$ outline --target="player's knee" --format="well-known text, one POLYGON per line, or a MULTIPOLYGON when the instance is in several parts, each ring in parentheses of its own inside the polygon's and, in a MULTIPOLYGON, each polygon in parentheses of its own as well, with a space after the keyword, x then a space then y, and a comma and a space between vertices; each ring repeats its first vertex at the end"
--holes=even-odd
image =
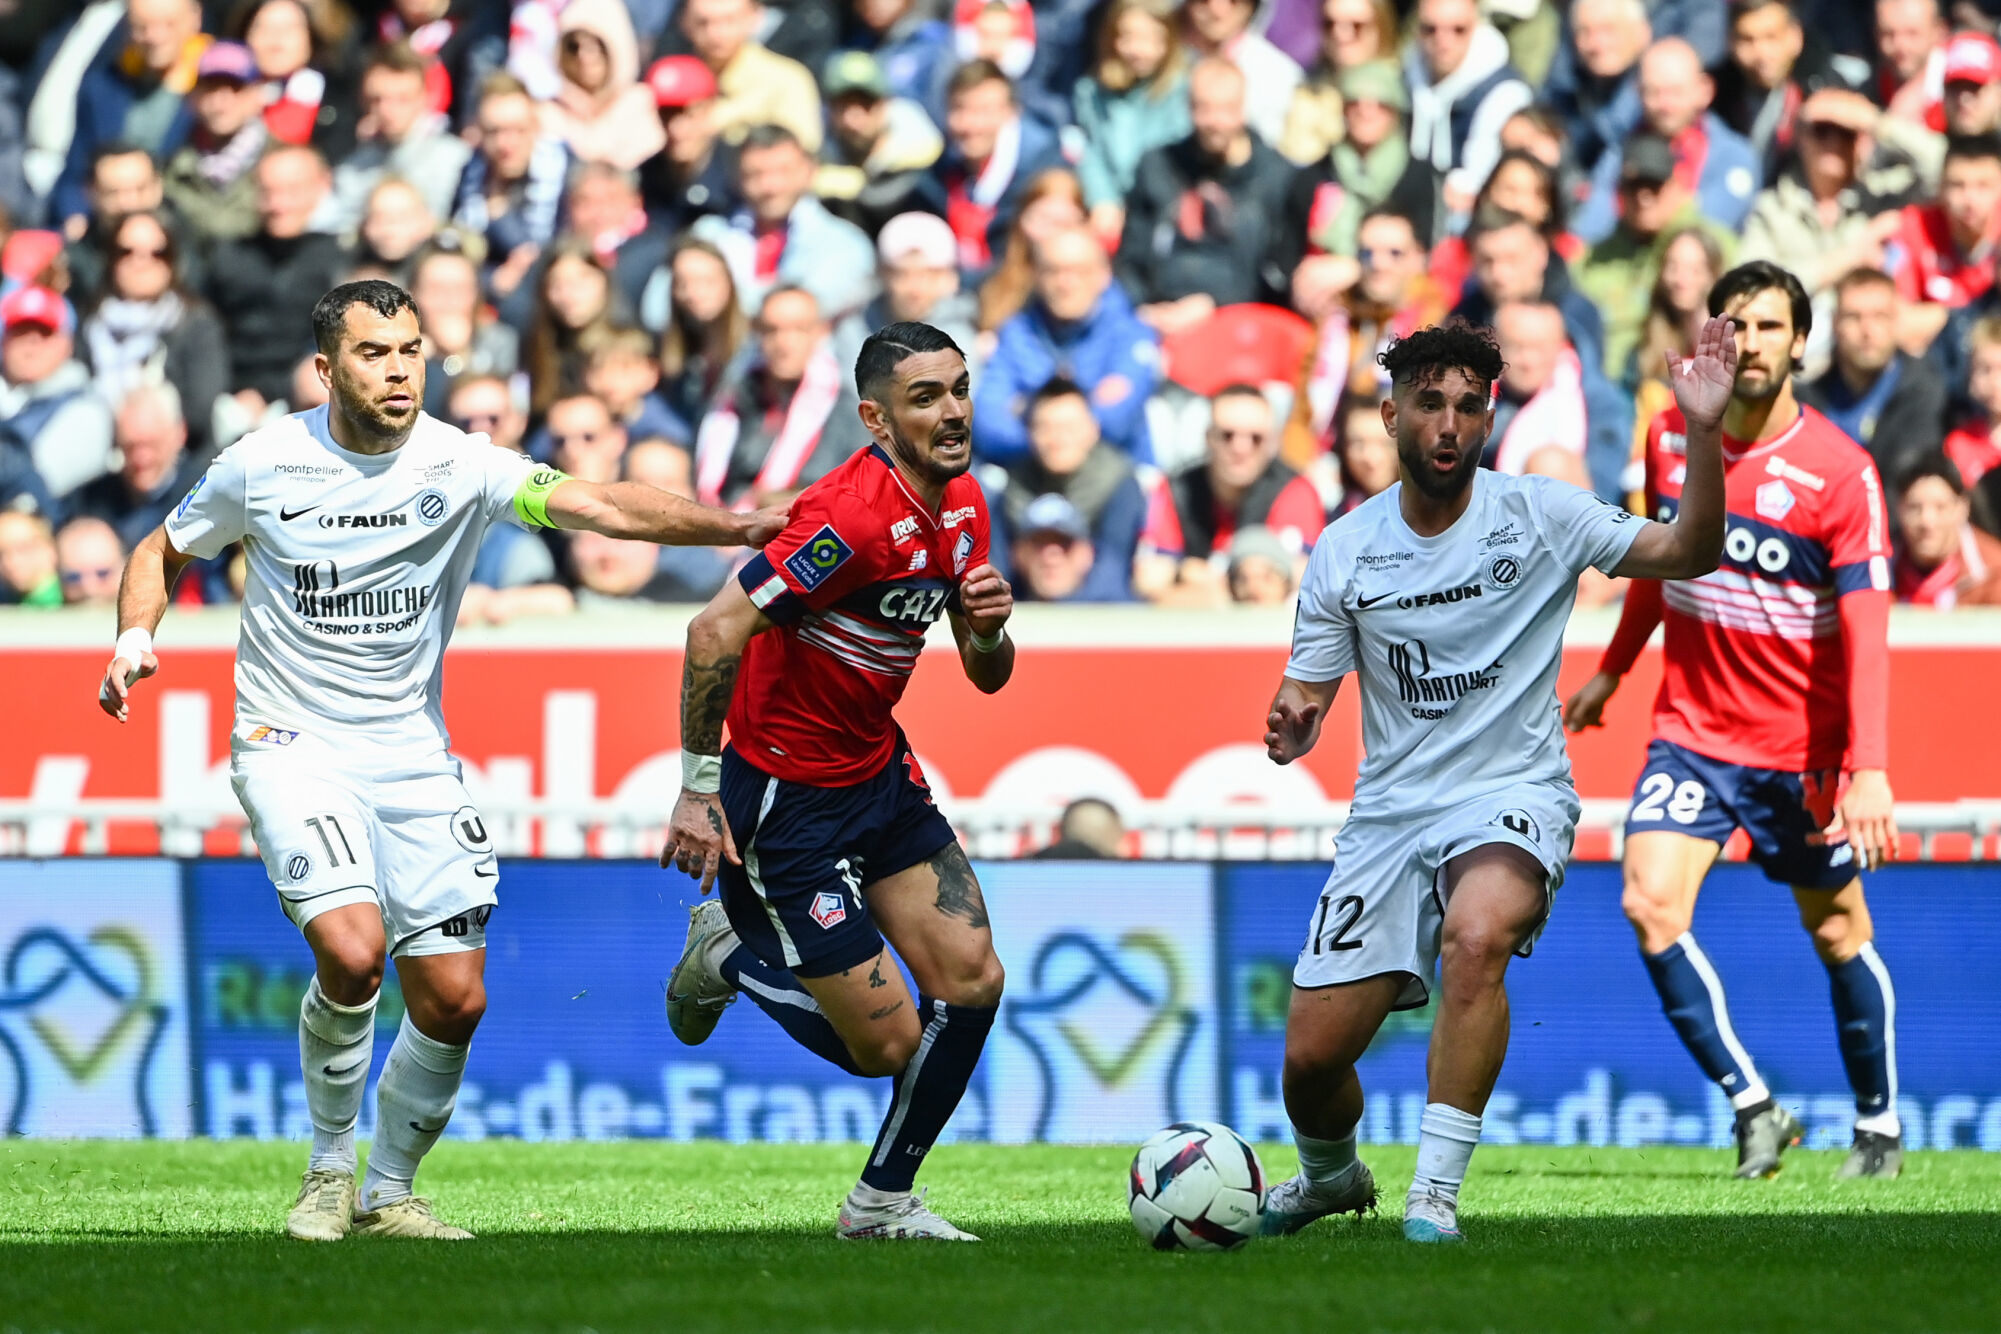
POLYGON ((850 1054, 861 1074, 871 1077, 889 1077, 899 1074, 908 1066, 920 1043, 921 1033, 913 1020, 908 1025, 882 1026, 885 1031, 869 1035, 865 1040, 848 1042, 850 1054))
POLYGON ((952 1005, 976 1009, 992 1008, 998 1005, 1003 991, 1005 978, 1002 966, 996 955, 989 951, 981 958, 968 959, 957 969, 947 993, 939 997, 952 1005))
POLYGON ((1447 989, 1456 991, 1472 987, 1488 987, 1499 981, 1520 942, 1519 933, 1505 923, 1476 920, 1448 926, 1442 944, 1441 976, 1447 989))
POLYGON ((425 996, 421 1000, 411 999, 409 1005, 412 1021, 421 1032, 437 1041, 457 1045, 470 1041, 485 1012, 487 1001, 483 983, 475 979, 467 987, 425 996))
POLYGON ((380 991, 385 966, 382 944, 357 938, 349 938, 325 943, 316 952, 316 964, 322 992, 336 1004, 352 1006, 365 1004, 380 991))
POLYGON ((1648 953, 1658 953, 1668 948, 1689 929, 1690 923, 1670 896, 1661 892, 1642 878, 1628 875, 1622 895, 1621 907, 1626 917, 1635 930, 1641 945, 1648 953))
POLYGON ((1852 959, 1869 940, 1869 932, 1863 924, 1847 913, 1837 912, 1806 923, 1817 954, 1825 961, 1839 963, 1852 959))

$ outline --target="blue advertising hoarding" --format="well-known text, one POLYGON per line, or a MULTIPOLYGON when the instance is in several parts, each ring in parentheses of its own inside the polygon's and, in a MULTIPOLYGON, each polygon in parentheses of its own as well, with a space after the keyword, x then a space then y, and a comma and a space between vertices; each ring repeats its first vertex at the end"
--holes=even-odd
MULTIPOLYGON (((1311 864, 1011 863, 980 865, 1009 984, 1001 1018, 951 1135, 976 1139, 1133 1141, 1174 1118, 1219 1116, 1255 1137, 1286 1136, 1278 1079, 1291 966, 1326 868, 1311 864)), ((255 861, 0 862, 0 1118, 13 1134, 299 1137, 307 1133, 295 1024, 310 959, 255 861)), ((733 1006, 708 1044, 682 1048, 664 1023, 663 981, 680 948, 692 883, 642 862, 519 861, 507 865, 489 933, 488 1006, 451 1134, 470 1138, 828 1140, 870 1139, 888 1098, 888 1082, 855 1079, 797 1048, 749 1002, 733 1006)), ((1487 1142, 1624 1144, 1728 1142, 1730 1114, 1668 1029, 1619 909, 1616 866, 1575 865, 1535 956, 1512 967, 1513 1044, 1487 1119, 1487 1142)), ((2001 1148, 2001 980, 1987 960, 2001 926, 2001 866, 1897 867, 1870 880, 1880 950, 1896 979, 1900 1104, 1911 1146, 2001 1148)), ((1733 864, 1712 874, 1695 928, 1730 991, 1736 1028, 1774 1090, 1802 1114, 1815 1143, 1845 1142, 1852 1110, 1838 1054, 1826 979, 1785 890, 1733 864)), ((1422 1106, 1429 1009, 1393 1016, 1364 1062, 1367 1140, 1413 1140, 1422 1106)), ((378 1016, 377 1071, 401 1012, 392 972, 378 1016)))

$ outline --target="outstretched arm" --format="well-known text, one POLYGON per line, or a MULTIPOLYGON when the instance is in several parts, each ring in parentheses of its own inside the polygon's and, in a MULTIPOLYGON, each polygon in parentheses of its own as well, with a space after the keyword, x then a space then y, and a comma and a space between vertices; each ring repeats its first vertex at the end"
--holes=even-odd
POLYGON ((193 558, 174 549, 163 527, 157 527, 133 549, 123 573, 118 598, 118 635, 113 657, 100 684, 99 705, 109 715, 122 723, 129 719, 128 694, 132 684, 157 672, 159 663, 151 648, 151 636, 163 617, 171 591, 181 572, 193 558))
MULTIPOLYGON (((740 514, 701 505, 648 485, 627 481, 602 484, 586 482, 554 473, 556 480, 547 486, 539 516, 547 521, 540 526, 594 531, 615 538, 646 540, 665 545, 762 547, 785 527, 786 511, 780 508, 740 514)), ((531 523, 539 520, 532 503, 522 513, 531 523)), ((523 493, 533 490, 545 470, 538 470, 523 493)))
POLYGON ((731 579, 688 626, 681 700, 682 790, 671 819, 668 838, 658 863, 663 867, 675 866, 701 881, 701 892, 707 895, 724 858, 742 864, 726 822, 719 795, 722 733, 744 651, 750 639, 773 624, 754 606, 738 582, 731 579))
POLYGON ((971 569, 960 589, 961 611, 951 613, 951 624, 966 676, 984 693, 994 694, 1009 681, 1015 661, 1015 647, 1004 628, 1013 608, 1011 586, 990 563, 971 569))
POLYGON ((1721 454, 1721 421, 1730 399, 1737 362, 1734 334, 1730 318, 1719 316, 1709 319, 1699 333, 1694 356, 1685 360, 1670 351, 1667 357, 1670 383, 1686 424, 1686 477, 1676 517, 1672 523, 1648 522, 1612 573, 1625 578, 1691 579, 1715 570, 1720 559, 1724 534, 1724 481, 1721 454))
POLYGON ((1302 757, 1317 743, 1326 714, 1337 694, 1341 677, 1323 682, 1303 681, 1287 676, 1282 681, 1269 710, 1264 738, 1269 758, 1282 766, 1302 757))

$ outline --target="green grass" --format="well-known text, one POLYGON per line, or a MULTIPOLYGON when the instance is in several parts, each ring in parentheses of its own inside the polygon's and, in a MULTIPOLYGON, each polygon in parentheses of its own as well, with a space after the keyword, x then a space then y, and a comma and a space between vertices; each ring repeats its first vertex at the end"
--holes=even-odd
MULTIPOLYGON (((1221 1255, 1154 1254, 1134 1235, 1123 1206, 1124 1149, 950 1146, 935 1152, 924 1173, 940 1211, 986 1238, 978 1247, 847 1245, 831 1237, 832 1212, 856 1171, 859 1146, 443 1144, 426 1165, 421 1187, 481 1239, 459 1246, 358 1239, 319 1248, 287 1242, 279 1232, 302 1162, 297 1145, 0 1142, 0 1330, 701 1330, 724 1334, 837 1330, 933 1331, 1212 1330, 1236 1334, 1394 1330, 1578 1330, 1991 1331, 2001 1326, 2001 1155, 1916 1153, 1900 1182, 1834 1183, 1837 1154, 1794 1152, 1776 1182, 1733 1183, 1724 1152, 1482 1148, 1466 1191, 1469 1245, 1444 1250, 1404 1244, 1394 1211, 1221 1255)), ((1375 1148, 1367 1156, 1394 1201, 1412 1170, 1412 1150, 1375 1148)), ((1276 1175, 1291 1169, 1290 1152, 1267 1146, 1263 1157, 1276 1175)))

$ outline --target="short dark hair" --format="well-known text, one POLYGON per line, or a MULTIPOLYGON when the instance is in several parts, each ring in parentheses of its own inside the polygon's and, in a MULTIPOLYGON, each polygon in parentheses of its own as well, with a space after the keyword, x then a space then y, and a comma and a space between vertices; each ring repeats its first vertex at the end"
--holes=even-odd
POLYGON ((2001 135, 1985 133, 1981 134, 1952 135, 1947 138, 1944 158, 1947 162, 1957 159, 1990 159, 2001 160, 2001 135))
POLYGON ((1782 6, 1796 25, 1800 21, 1790 0, 1731 0, 1729 20, 1733 26, 1742 17, 1774 5, 1782 6))
POLYGON ((1896 289, 1896 280, 1889 274, 1881 269, 1870 267, 1860 267, 1852 270, 1835 283, 1835 291, 1837 300, 1855 289, 1867 287, 1887 287, 1894 293, 1896 289))
POLYGON ((1059 374, 1044 382, 1030 397, 1024 417, 1031 418, 1042 405, 1055 399, 1073 397, 1080 398, 1089 404, 1089 395, 1078 382, 1068 377, 1059 374))
POLYGON ((1492 330, 1454 319, 1443 326, 1428 326, 1393 340, 1375 359, 1398 387, 1421 385, 1433 380, 1447 370, 1459 369, 1491 386, 1500 379, 1505 364, 1492 330))
POLYGON ((1420 245, 1425 244, 1415 220, 1409 213, 1394 205, 1384 204, 1371 209, 1364 213, 1357 226, 1357 236, 1361 229, 1374 221, 1385 219, 1393 220, 1403 224, 1411 231, 1413 238, 1420 245))
POLYGON ((856 360, 855 379, 858 392, 862 399, 885 402, 889 383, 899 365, 911 356, 934 352, 952 351, 964 356, 964 352, 949 335, 934 326, 922 322, 905 321, 890 324, 870 335, 863 345, 856 360))
POLYGON ((406 41, 396 41, 381 44, 372 50, 363 70, 363 76, 376 70, 383 70, 395 73, 425 77, 428 71, 428 61, 406 41))
POLYGON ((137 155, 147 157, 149 164, 154 164, 157 173, 157 164, 148 150, 137 143, 128 139, 119 138, 104 142, 93 150, 89 158, 90 179, 94 181, 99 166, 107 160, 137 155))
POLYGON ((769 123, 752 126, 745 135, 739 148, 739 155, 747 152, 788 146, 802 152, 806 151, 802 142, 794 132, 784 126, 769 123))
POLYGON ((408 292, 393 283, 379 279, 366 279, 341 284, 328 291, 314 306, 311 317, 316 347, 320 353, 331 356, 340 349, 348 309, 356 305, 363 305, 384 318, 392 317, 404 310, 416 311, 414 300, 408 292))
POLYGON ((1755 260, 1739 265, 1723 274, 1710 289, 1707 309, 1712 317, 1723 314, 1732 302, 1769 290, 1777 290, 1788 295, 1795 338, 1807 335, 1812 327, 1812 301, 1800 280, 1788 270, 1771 261, 1755 260))
POLYGON ((1931 450, 1917 456, 1902 466, 1896 475, 1894 492, 1899 498, 1918 482, 1928 478, 1937 478, 1945 482, 1956 496, 1965 497, 1968 489, 1962 472, 1955 462, 1941 450, 1931 450))
POLYGON ((946 97, 947 101, 984 84, 997 81, 1007 85, 1011 99, 1015 96, 1014 82, 998 64, 991 60, 983 58, 975 58, 962 64, 953 72, 946 86, 946 97))
POLYGON ((1537 236, 1547 240, 1541 228, 1525 215, 1489 203, 1481 207, 1475 214, 1468 232, 1468 250, 1486 235, 1519 227, 1525 227, 1537 236))

